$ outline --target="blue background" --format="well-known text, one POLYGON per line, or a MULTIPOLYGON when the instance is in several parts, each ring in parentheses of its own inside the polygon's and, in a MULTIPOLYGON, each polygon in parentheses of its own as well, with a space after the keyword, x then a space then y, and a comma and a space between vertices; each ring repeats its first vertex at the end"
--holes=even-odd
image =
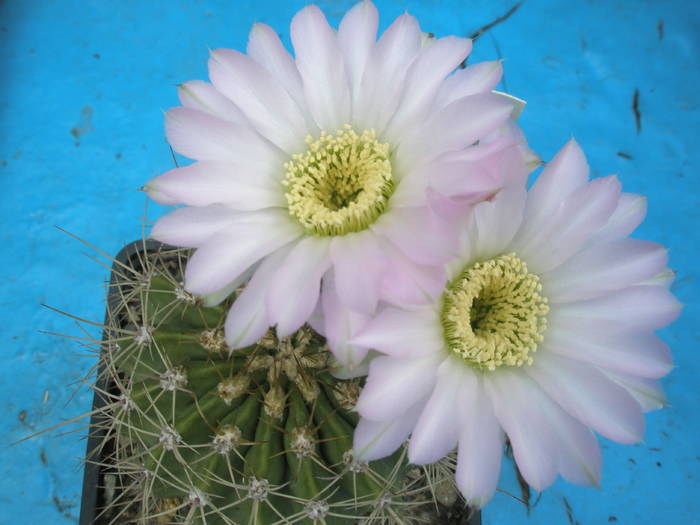
MULTIPOLYGON (((167 1, 0 0, 0 213, 3 262, 0 266, 1 341, 3 361, 0 372, 0 523, 76 524, 79 511, 84 428, 56 438, 64 429, 10 448, 8 444, 31 433, 89 410, 92 395, 86 387, 74 392, 94 360, 77 342, 44 335, 39 330, 82 335, 74 322, 39 306, 43 302, 98 323, 103 317, 105 269, 83 255, 91 251, 53 226, 60 226, 114 255, 123 244, 140 236, 145 197, 136 189, 152 176, 171 168, 172 160, 162 130, 162 111, 177 104, 175 84, 194 78, 206 78, 207 49, 222 46, 243 49, 252 22, 268 22, 287 39, 289 19, 306 1, 167 1)), ((692 523, 700 516, 699 396, 697 251, 700 208, 699 161, 700 9, 695 1, 612 1, 558 2, 551 0, 529 0, 511 17, 478 40, 471 60, 505 58, 504 90, 529 101, 521 121, 532 147, 546 160, 572 135, 584 146, 595 175, 618 173, 626 190, 648 195, 650 212, 638 235, 670 246, 671 265, 679 272, 673 289, 686 307, 679 321, 662 333, 674 350, 677 367, 664 381, 671 407, 649 415, 645 443, 630 448, 604 441, 604 469, 601 490, 574 487, 560 481, 544 493, 528 517, 520 503, 500 492, 483 513, 486 524, 692 523), (639 89, 642 130, 637 134, 631 106, 634 89, 639 89)), ((512 1, 432 1, 380 0, 381 27, 406 10, 417 16, 424 30, 440 35, 468 35, 512 7, 512 1)), ((353 1, 318 1, 334 24, 353 1)), ((504 466, 501 488, 519 494, 510 465, 504 466)), ((147 216, 154 219, 164 211, 150 205, 147 216)))

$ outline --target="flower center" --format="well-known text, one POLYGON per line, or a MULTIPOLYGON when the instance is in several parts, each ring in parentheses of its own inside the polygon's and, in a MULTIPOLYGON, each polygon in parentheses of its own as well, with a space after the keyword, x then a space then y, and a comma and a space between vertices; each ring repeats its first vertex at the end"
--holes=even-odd
POLYGON ((378 141, 373 130, 366 130, 360 136, 347 124, 334 135, 323 133, 317 140, 307 136, 308 149, 305 153, 294 155, 291 161, 285 164, 286 176, 283 183, 287 188, 286 197, 290 213, 312 234, 322 236, 335 236, 364 230, 382 214, 393 191, 394 185, 389 157, 389 145, 378 141))
POLYGON ((443 306, 441 317, 447 346, 469 364, 479 369, 492 371, 501 366, 520 366, 533 363, 532 355, 536 350, 546 328, 546 315, 549 310, 546 298, 541 295, 541 284, 538 276, 529 273, 526 264, 513 253, 465 267, 462 271, 447 287, 443 295, 443 306))

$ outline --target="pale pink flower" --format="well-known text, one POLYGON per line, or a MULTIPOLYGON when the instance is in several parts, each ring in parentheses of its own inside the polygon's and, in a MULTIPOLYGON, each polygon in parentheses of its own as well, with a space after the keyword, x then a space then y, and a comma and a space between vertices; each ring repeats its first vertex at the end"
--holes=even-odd
POLYGON ((162 204, 185 204, 157 221, 150 235, 163 242, 197 249, 186 267, 185 289, 215 304, 246 280, 250 280, 226 320, 226 340, 232 348, 248 346, 275 324, 280 337, 289 335, 307 321, 317 307, 327 321, 322 327, 341 363, 353 369, 366 351, 344 344, 346 327, 374 313, 379 298, 420 297, 419 290, 439 284, 440 272, 430 268, 451 256, 450 223, 431 211, 427 190, 475 203, 492 195, 502 186, 500 164, 527 161, 519 134, 502 131, 515 110, 512 100, 492 92, 503 72, 499 62, 480 63, 452 73, 471 51, 471 40, 455 37, 427 38, 413 16, 400 15, 377 40, 378 11, 370 1, 355 5, 343 18, 336 32, 316 6, 305 7, 293 18, 290 31, 295 57, 287 52, 272 27, 257 23, 251 30, 246 54, 230 49, 214 49, 208 64, 211 83, 187 81, 179 90, 182 106, 166 112, 166 136, 176 152, 198 161, 151 179, 145 187, 151 197, 162 204))
POLYGON ((491 201, 479 203, 461 224, 459 256, 448 263, 448 275, 441 289, 418 308, 385 307, 351 342, 386 353, 373 360, 357 408, 362 417, 355 434, 355 451, 362 461, 390 455, 410 434, 409 459, 418 465, 435 462, 457 447, 456 484, 470 504, 481 507, 491 498, 497 485, 505 435, 510 441, 517 464, 527 482, 539 491, 553 483, 558 473, 573 483, 595 485, 599 482, 601 457, 594 431, 616 442, 629 444, 641 441, 644 430, 643 412, 663 406, 665 397, 657 380, 672 368, 668 347, 653 333, 675 319, 681 307, 668 289, 674 274, 667 269, 667 251, 658 244, 628 237, 646 215, 644 197, 623 193, 615 176, 588 181, 588 166, 580 147, 572 139, 548 165, 528 193, 525 178, 505 188, 491 201))

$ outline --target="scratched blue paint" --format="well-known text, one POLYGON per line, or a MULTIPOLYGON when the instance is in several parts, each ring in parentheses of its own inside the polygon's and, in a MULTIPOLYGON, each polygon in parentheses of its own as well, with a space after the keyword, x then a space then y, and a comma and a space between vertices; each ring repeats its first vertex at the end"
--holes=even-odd
MULTIPOLYGON (((76 524, 80 493, 84 427, 61 437, 42 436, 9 449, 8 444, 36 431, 89 410, 91 395, 84 387, 73 396, 77 383, 95 362, 77 342, 45 335, 39 330, 82 335, 72 321, 39 306, 43 302, 89 320, 100 321, 105 302, 101 284, 109 272, 82 255, 91 251, 53 227, 61 226, 113 255, 125 243, 139 236, 145 197, 135 190, 148 178, 171 167, 172 161, 163 136, 161 111, 176 104, 176 83, 193 78, 205 78, 208 47, 244 47, 248 28, 255 20, 270 23, 288 39, 288 21, 304 1, 191 1, 7 0, 0 2, 0 217, 4 262, 0 268, 3 364, 0 368, 0 523, 76 524)), ((585 1, 528 0, 512 17, 483 36, 475 46, 474 60, 506 58, 504 89, 530 102, 521 120, 533 148, 547 160, 572 134, 585 147, 595 174, 618 173, 627 190, 648 195, 650 212, 638 235, 669 245, 672 265, 679 273, 673 289, 687 306, 680 321, 662 333, 673 348, 678 368, 664 381, 672 407, 649 416, 645 443, 630 448, 604 442, 604 474, 600 490, 580 488, 559 482, 543 494, 528 517, 520 503, 500 492, 484 512, 485 524, 692 523, 700 514, 700 478, 698 364, 697 250, 700 203, 698 138, 700 130, 700 32, 700 4, 682 1, 585 1), (641 133, 637 133, 631 106, 634 89, 640 90, 641 133), (657 26, 663 20, 663 39, 657 26)), ((512 7, 511 0, 437 1, 380 0, 383 26, 406 9, 419 17, 423 28, 438 35, 470 33, 512 7)), ((319 2, 334 23, 352 2, 327 0, 319 2)), ((504 467, 500 485, 505 491, 519 493, 510 465, 504 467)), ((147 216, 155 218, 163 211, 150 206, 147 216)))

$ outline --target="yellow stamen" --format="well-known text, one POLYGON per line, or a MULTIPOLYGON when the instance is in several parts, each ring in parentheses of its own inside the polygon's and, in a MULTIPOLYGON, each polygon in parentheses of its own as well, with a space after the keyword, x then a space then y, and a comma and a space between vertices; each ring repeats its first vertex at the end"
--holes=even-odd
POLYGON ((535 352, 546 328, 546 315, 549 310, 546 298, 541 295, 542 287, 538 276, 528 272, 526 264, 513 253, 468 266, 448 286, 443 295, 442 323, 448 347, 469 364, 479 369, 492 371, 501 366, 520 366, 533 363, 531 354, 535 352))
POLYGON ((384 211, 394 186, 389 155, 389 145, 378 141, 373 130, 366 130, 360 136, 347 124, 333 135, 322 132, 320 138, 306 137, 308 148, 305 153, 294 155, 292 161, 285 164, 286 177, 283 183, 288 189, 285 195, 288 203, 289 212, 312 234, 320 236, 334 236, 364 230, 376 220, 384 211))

